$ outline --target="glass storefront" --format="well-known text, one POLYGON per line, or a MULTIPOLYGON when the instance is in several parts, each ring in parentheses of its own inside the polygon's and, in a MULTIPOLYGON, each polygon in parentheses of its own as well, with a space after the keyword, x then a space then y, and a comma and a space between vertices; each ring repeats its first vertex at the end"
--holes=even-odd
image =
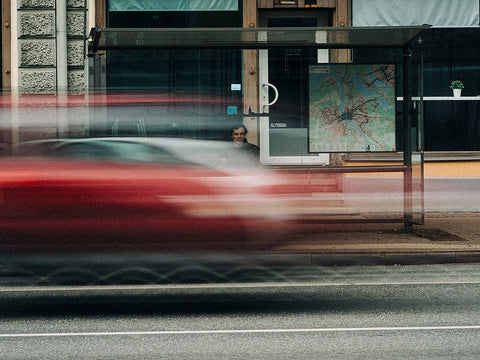
MULTIPOLYGON (((421 56, 423 60, 423 95, 426 99, 424 103, 424 151, 480 151, 480 101, 476 100, 480 92, 480 47, 473 45, 480 43, 480 28, 432 28, 425 31, 422 35, 420 43, 415 44, 413 49, 415 65, 419 65, 421 56), (462 92, 462 100, 445 99, 452 97, 451 81, 460 79, 465 87, 462 92)), ((353 60, 358 63, 389 62, 400 63, 402 55, 400 50, 394 52, 380 49, 356 49, 353 53, 353 60)), ((397 94, 401 93, 402 81, 398 81, 402 75, 400 70, 397 74, 397 94)), ((413 83, 418 84, 420 80, 413 72, 413 83)), ((399 149, 403 149, 402 139, 397 139, 399 149)))
MULTIPOLYGON (((106 60, 106 88, 108 94, 129 93, 137 94, 148 93, 150 100, 142 110, 118 106, 109 108, 106 121, 96 130, 98 134, 107 134, 113 128, 121 134, 137 131, 139 122, 150 135, 185 135, 204 138, 223 138, 231 123, 242 121, 243 109, 243 59, 241 50, 216 49, 186 50, 108 50, 106 60)), ((432 28, 424 32, 420 43, 414 46, 414 65, 418 65, 422 56, 423 68, 423 96, 428 97, 451 97, 450 81, 458 78, 464 82, 463 96, 476 97, 480 92, 480 48, 471 45, 479 42, 480 33, 479 28, 432 28)), ((308 129, 308 66, 320 62, 318 52, 314 49, 271 49, 268 53, 268 79, 278 87, 279 101, 269 109, 269 131, 280 132, 284 129, 308 129)), ((424 151, 480 151, 480 101, 430 101, 424 101, 424 151)), ((239 1, 239 11, 154 11, 132 12, 112 11, 108 13, 108 28, 153 28, 242 27, 242 9, 239 1)), ((353 49, 353 63, 388 63, 397 65, 397 95, 402 93, 402 50, 376 49, 353 49)), ((293 12, 270 15, 260 12, 261 26, 328 26, 328 17, 319 22, 318 17, 297 16, 293 12)), ((397 134, 403 134, 401 108, 401 101, 397 107, 397 134)), ((420 80, 413 72, 414 91, 418 92, 420 80)), ((396 147, 400 152, 403 148, 403 139, 397 136, 396 147)), ((299 151, 304 155, 309 152, 306 148, 299 151)), ((271 146, 276 143, 272 137, 271 146)))
MULTIPOLYGON (((153 49, 123 50, 108 50, 106 58, 106 91, 108 98, 121 99, 114 104, 107 105, 106 114, 100 126, 94 126, 90 135, 132 135, 142 129, 142 134, 154 135, 185 136, 189 137, 222 139, 228 137, 228 130, 231 124, 242 120, 243 109, 242 92, 242 50, 224 49, 203 49, 199 50, 177 49, 153 49)), ((234 11, 110 11, 108 15, 108 28, 173 28, 242 27, 242 8, 234 11)))

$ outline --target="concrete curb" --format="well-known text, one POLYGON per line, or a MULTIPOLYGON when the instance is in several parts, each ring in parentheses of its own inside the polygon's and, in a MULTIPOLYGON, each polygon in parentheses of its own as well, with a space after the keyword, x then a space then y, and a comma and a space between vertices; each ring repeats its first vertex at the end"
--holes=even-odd
POLYGON ((398 265, 417 265, 436 264, 459 263, 471 263, 480 262, 480 252, 430 252, 394 253, 386 252, 384 253, 330 254, 318 254, 312 255, 312 264, 324 266, 337 266, 360 265, 383 265, 387 266, 398 265))
POLYGON ((373 252, 351 253, 334 253, 330 252, 326 253, 302 254, 291 253, 273 254, 258 254, 248 258, 255 263, 264 266, 367 266, 382 265, 386 266, 401 265, 418 265, 437 264, 460 263, 480 263, 480 251, 459 251, 455 252, 373 252))

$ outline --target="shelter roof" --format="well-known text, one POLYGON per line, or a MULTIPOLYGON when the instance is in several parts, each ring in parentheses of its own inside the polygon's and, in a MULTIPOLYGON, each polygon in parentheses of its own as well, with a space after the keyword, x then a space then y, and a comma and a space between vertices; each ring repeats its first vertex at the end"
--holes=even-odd
POLYGON ((428 24, 419 26, 385 27, 289 27, 267 28, 98 28, 92 28, 90 35, 92 51, 118 49, 142 49, 183 48, 195 49, 202 48, 257 49, 282 48, 306 48, 304 47, 330 49, 372 47, 403 47, 416 37, 424 30, 430 27, 428 24))

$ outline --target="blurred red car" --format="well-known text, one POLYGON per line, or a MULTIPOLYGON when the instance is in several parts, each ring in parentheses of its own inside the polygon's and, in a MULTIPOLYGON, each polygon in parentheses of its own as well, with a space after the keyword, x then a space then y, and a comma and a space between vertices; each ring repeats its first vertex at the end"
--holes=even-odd
POLYGON ((274 211, 271 187, 278 183, 277 177, 254 166, 256 160, 241 158, 232 152, 231 143, 161 138, 92 138, 86 139, 46 140, 23 144, 20 148, 20 156, 0 159, 0 250, 99 251, 135 251, 256 250, 274 243, 284 231, 286 225, 280 212, 274 211))

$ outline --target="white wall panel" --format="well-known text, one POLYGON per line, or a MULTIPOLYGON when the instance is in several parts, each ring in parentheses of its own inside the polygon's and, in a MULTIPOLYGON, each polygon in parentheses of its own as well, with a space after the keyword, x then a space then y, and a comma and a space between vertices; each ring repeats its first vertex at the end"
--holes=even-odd
POLYGON ((404 26, 428 24, 440 27, 464 27, 479 26, 479 0, 352 0, 352 4, 353 26, 404 26))

